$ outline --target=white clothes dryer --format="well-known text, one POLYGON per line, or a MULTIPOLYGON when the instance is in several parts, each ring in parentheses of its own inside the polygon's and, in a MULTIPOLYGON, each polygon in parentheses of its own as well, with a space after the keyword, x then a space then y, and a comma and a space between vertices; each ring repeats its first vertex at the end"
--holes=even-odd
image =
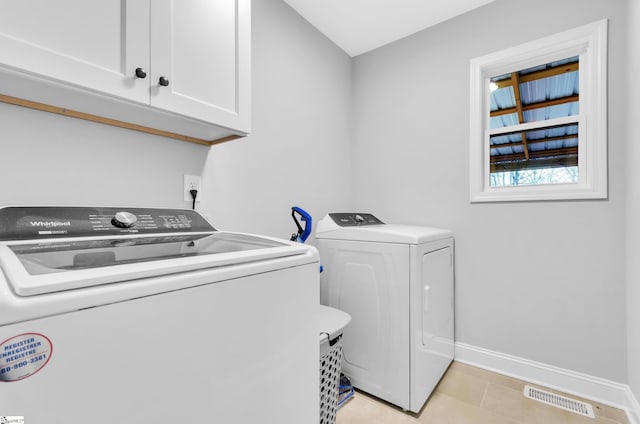
POLYGON ((319 221, 316 232, 317 244, 324 270, 321 276, 321 303, 344 311, 351 315, 352 321, 344 332, 343 372, 348 376, 355 387, 409 411, 419 412, 453 359, 454 353, 454 313, 453 280, 454 242, 452 231, 427 227, 385 224, 371 214, 359 213, 331 213, 319 221))

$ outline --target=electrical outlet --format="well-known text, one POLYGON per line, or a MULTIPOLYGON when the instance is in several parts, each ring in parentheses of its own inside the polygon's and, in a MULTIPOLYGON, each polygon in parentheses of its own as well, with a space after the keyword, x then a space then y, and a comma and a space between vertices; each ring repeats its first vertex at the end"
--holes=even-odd
POLYGON ((185 173, 184 178, 183 189, 183 193, 184 201, 191 202, 193 201, 190 190, 194 189, 198 191, 196 199, 196 202, 200 202, 202 199, 202 181, 201 176, 187 175, 185 173))

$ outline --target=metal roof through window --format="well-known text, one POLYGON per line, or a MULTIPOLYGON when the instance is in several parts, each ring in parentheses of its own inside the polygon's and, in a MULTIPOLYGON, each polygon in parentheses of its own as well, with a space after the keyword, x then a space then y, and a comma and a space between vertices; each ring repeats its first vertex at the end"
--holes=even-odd
MULTIPOLYGON (((579 115, 579 56, 562 60, 491 78, 493 88, 490 97, 490 129, 509 127, 525 123, 542 121, 570 116, 579 115)), ((526 169, 578 166, 578 123, 569 124, 527 131, 517 131, 490 137, 491 161, 491 172, 496 172, 526 169)))

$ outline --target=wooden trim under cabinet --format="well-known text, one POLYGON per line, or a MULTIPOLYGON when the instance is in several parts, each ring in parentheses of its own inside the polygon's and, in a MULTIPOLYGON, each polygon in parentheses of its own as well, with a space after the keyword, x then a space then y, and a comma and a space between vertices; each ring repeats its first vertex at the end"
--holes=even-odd
POLYGON ((55 106, 0 94, 0 102, 57 114, 123 128, 184 141, 208 146, 212 146, 218 144, 244 137, 240 135, 231 135, 217 139, 211 140, 207 140, 156 129, 126 122, 112 119, 55 106))

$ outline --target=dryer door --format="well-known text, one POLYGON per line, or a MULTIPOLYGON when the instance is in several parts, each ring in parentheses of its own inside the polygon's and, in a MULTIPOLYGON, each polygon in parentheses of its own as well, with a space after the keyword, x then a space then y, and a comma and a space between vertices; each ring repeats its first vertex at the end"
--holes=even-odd
POLYGON ((452 338, 451 332, 453 323, 452 316, 452 255, 451 248, 448 246, 425 254, 422 258, 422 282, 421 311, 421 336, 422 347, 426 350, 446 356, 450 350, 452 338))
POLYGON ((454 354, 453 278, 453 247, 451 239, 414 246, 412 270, 411 327, 411 411, 418 412, 427 398, 435 387, 450 363, 454 354))

